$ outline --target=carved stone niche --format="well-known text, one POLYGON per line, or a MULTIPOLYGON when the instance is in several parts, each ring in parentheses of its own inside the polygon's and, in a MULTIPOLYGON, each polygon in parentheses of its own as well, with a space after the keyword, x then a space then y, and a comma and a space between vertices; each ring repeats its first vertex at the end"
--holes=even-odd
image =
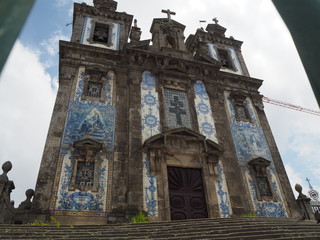
POLYGON ((270 183, 271 176, 269 176, 267 169, 270 165, 271 162, 261 157, 251 160, 248 164, 249 171, 253 179, 255 185, 257 198, 260 201, 277 201, 276 196, 272 187, 270 183))
POLYGON ((69 191, 73 191, 77 189, 81 191, 88 191, 97 192, 99 183, 98 175, 102 160, 101 159, 102 143, 96 141, 88 138, 74 142, 73 165, 73 169, 72 176, 69 188, 69 191))
POLYGON ((220 158, 223 153, 223 149, 216 143, 208 139, 204 136, 187 128, 177 128, 164 131, 161 133, 147 139, 144 144, 144 148, 150 153, 150 173, 154 176, 161 174, 162 167, 171 166, 189 168, 199 168, 204 170, 207 174, 217 180, 218 176, 218 172, 217 165, 220 158))
POLYGON ((244 92, 240 91, 232 91, 230 95, 231 98, 234 106, 236 119, 237 121, 250 122, 251 122, 251 120, 249 112, 245 103, 247 96, 244 92))

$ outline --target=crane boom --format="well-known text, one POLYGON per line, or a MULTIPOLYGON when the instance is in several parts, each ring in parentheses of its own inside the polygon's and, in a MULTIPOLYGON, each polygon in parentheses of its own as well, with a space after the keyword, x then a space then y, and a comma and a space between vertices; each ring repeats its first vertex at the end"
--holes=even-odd
POLYGON ((299 111, 315 115, 320 116, 320 112, 310 109, 295 105, 288 103, 273 99, 266 97, 264 97, 262 98, 263 102, 268 103, 279 106, 284 107, 298 111, 299 111))

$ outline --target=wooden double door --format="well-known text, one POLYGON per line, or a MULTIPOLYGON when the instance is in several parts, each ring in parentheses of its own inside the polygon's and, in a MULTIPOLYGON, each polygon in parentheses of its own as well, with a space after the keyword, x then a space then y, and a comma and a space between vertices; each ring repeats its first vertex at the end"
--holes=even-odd
POLYGON ((170 202, 171 220, 193 219, 200 218, 208 218, 207 206, 205 198, 203 181, 201 171, 201 169, 184 168, 174 167, 168 167, 168 178, 169 192, 170 202))

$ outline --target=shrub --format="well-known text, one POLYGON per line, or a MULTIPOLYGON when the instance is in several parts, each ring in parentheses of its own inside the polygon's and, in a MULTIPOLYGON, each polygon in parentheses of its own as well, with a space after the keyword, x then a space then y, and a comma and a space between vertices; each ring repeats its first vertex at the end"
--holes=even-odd
POLYGON ((148 221, 148 217, 146 216, 145 215, 142 211, 139 211, 135 216, 131 218, 131 222, 134 223, 147 223, 148 221))

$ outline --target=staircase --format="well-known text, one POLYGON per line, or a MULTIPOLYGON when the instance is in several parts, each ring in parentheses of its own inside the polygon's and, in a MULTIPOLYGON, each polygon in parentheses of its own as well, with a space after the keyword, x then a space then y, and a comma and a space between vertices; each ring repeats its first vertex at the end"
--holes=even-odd
POLYGON ((222 218, 189 220, 169 222, 161 222, 133 224, 119 224, 91 226, 43 226, 21 225, 0 225, 0 239, 82 239, 104 239, 113 240, 136 239, 155 239, 159 240, 170 239, 206 239, 225 240, 229 239, 236 240, 243 240, 270 239, 274 240, 283 239, 320 240, 320 223, 318 226, 315 221, 301 221, 296 219, 284 218, 275 218, 243 217, 241 218, 222 218))

